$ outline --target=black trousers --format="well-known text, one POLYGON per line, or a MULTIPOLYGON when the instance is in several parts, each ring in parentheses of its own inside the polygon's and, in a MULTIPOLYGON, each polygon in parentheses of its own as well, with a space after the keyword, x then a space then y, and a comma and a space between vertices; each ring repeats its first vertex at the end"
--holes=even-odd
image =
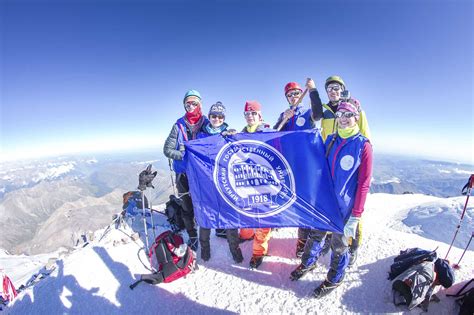
POLYGON ((197 232, 194 217, 194 210, 191 197, 189 193, 189 185, 187 177, 185 173, 181 173, 176 175, 176 184, 179 196, 183 202, 183 209, 182 216, 185 226, 187 232, 189 237, 197 237, 197 232))

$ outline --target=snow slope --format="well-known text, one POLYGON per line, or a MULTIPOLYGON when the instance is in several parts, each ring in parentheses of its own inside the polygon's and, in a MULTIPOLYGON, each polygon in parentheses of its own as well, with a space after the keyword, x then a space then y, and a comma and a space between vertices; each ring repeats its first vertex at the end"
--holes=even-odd
MULTIPOLYGON (((133 291, 128 287, 141 273, 149 273, 138 258, 145 260, 141 241, 134 242, 123 232, 114 229, 99 243, 97 241, 58 260, 56 270, 47 278, 23 292, 4 312, 11 314, 56 314, 60 313, 81 314, 99 313, 104 314, 181 314, 186 313, 201 314, 253 313, 268 314, 288 314, 393 313, 419 314, 421 309, 409 311, 401 307, 395 307, 392 302, 390 282, 386 280, 389 267, 395 255, 402 249, 413 247, 433 249, 439 246, 438 255, 444 258, 456 226, 451 223, 459 220, 459 213, 446 211, 443 219, 444 225, 426 226, 423 216, 412 215, 410 225, 422 225, 424 229, 412 229, 403 223, 415 209, 430 207, 444 207, 448 204, 457 206, 465 201, 463 197, 446 199, 422 195, 403 195, 373 194, 368 197, 364 219, 364 238, 356 266, 349 270, 343 284, 328 296, 318 300, 310 297, 313 290, 324 278, 329 264, 329 255, 321 258, 316 269, 295 283, 289 280, 289 275, 299 262, 294 256, 296 228, 280 229, 274 233, 270 244, 269 255, 259 269, 253 271, 246 269, 251 255, 251 241, 241 244, 245 259, 242 264, 235 264, 228 250, 226 240, 211 236, 212 256, 210 262, 203 262, 198 258, 199 270, 183 279, 167 284, 155 285, 141 284, 133 291), (436 230, 441 231, 442 240, 426 238, 434 235, 436 230)), ((458 311, 452 299, 444 296, 448 292, 456 292, 460 287, 459 283, 473 277, 474 255, 472 250, 468 250, 461 264, 462 268, 456 271, 456 285, 447 290, 441 289, 438 295, 442 300, 438 303, 431 302, 428 314, 453 314, 458 311)), ((4 267, 17 287, 22 283, 12 262, 25 263, 16 256, 10 256, 10 262, 4 267)), ((462 249, 453 248, 449 258, 456 263, 462 253, 462 249)), ((164 222, 161 216, 159 231, 164 230, 164 222)), ((4 264, 8 259, 3 255, 0 263, 4 264)), ((461 230, 470 230, 472 226, 463 226, 461 230)), ((132 225, 138 230, 139 220, 132 225)), ((472 218, 472 206, 469 212, 472 218)))

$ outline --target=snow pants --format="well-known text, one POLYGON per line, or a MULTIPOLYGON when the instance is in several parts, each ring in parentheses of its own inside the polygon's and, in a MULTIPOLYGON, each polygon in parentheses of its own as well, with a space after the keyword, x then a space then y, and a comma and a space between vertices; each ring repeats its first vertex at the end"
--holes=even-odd
POLYGON ((250 228, 241 228, 240 231, 240 239, 249 239, 254 237, 253 244, 253 256, 263 256, 267 254, 268 250, 268 243, 270 239, 271 235, 271 228, 258 228, 254 229, 250 228))
MULTIPOLYGON (((351 250, 356 251, 360 245, 362 241, 362 219, 361 219, 358 224, 356 231, 356 235, 355 238, 350 238, 349 243, 351 250)), ((298 240, 302 240, 305 244, 309 236, 311 229, 307 228, 298 228, 298 240)))
MULTIPOLYGON (((342 281, 349 262, 348 242, 348 238, 339 233, 332 233, 330 244, 332 252, 331 257, 330 268, 327 274, 327 280, 332 283, 338 283, 342 281)), ((313 266, 317 261, 323 248, 328 232, 316 230, 310 230, 302 258, 302 264, 306 267, 313 266)))
MULTIPOLYGON (((223 230, 226 232, 227 240, 229 247, 230 253, 234 253, 238 250, 240 241, 239 236, 238 229, 225 229, 227 230, 223 230)), ((211 229, 200 227, 199 232, 199 239, 202 250, 210 250, 210 237, 211 229)))
POLYGON ((179 195, 183 202, 183 207, 182 218, 187 232, 189 237, 197 237, 197 231, 195 226, 194 215, 194 211, 191 197, 189 193, 189 185, 188 180, 186 174, 182 173, 178 173, 176 176, 176 184, 179 195))

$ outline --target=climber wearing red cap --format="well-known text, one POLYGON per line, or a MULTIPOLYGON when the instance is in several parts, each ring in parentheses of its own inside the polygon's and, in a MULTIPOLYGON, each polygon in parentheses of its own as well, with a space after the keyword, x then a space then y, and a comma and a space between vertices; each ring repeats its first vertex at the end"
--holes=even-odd
MULTIPOLYGON (((257 268, 263 261, 263 257, 268 253, 268 243, 271 235, 271 228, 242 228, 240 231, 240 238, 244 240, 248 240, 253 238, 253 254, 250 263, 250 268, 257 268)), ((248 125, 241 131, 245 133, 264 132, 273 131, 268 124, 264 123, 261 111, 261 106, 259 102, 255 101, 247 101, 244 110, 244 116, 248 125)))
POLYGON ((297 82, 290 82, 284 86, 284 90, 285 96, 288 102, 289 108, 281 113, 273 129, 280 131, 285 131, 302 130, 315 128, 315 123, 322 115, 322 104, 314 83, 312 79, 308 78, 306 82, 306 88, 310 93, 311 105, 311 109, 303 107, 300 98, 303 97, 303 90, 297 82))

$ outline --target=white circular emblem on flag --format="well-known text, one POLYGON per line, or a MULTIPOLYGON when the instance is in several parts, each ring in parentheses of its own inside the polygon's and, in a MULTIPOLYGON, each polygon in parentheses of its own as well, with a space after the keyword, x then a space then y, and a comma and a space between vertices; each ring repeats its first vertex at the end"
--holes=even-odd
POLYGON ((306 121, 304 117, 298 117, 297 121, 296 119, 296 124, 301 127, 302 126, 304 125, 306 121))
POLYGON ((223 145, 216 158, 213 176, 215 186, 226 203, 238 212, 246 216, 259 218, 271 216, 280 213, 292 205, 296 199, 294 176, 288 163, 281 153, 266 143, 254 140, 241 140, 223 145))
POLYGON ((345 156, 341 158, 340 163, 341 168, 346 171, 351 170, 354 165, 354 158, 350 155, 345 155, 345 156))

